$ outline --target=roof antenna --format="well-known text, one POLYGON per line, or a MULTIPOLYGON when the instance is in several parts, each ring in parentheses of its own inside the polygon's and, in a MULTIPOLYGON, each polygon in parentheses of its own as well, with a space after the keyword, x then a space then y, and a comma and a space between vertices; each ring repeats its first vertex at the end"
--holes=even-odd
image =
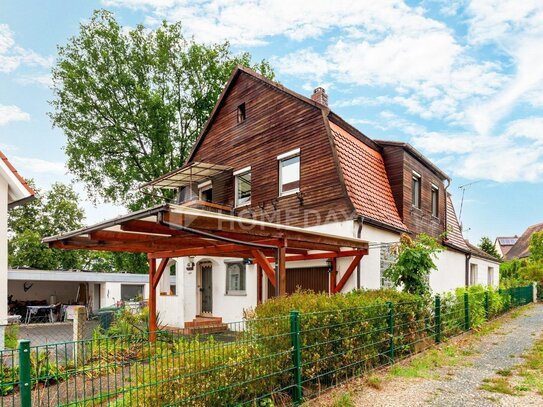
MULTIPOLYGON (((475 181, 470 183, 459 186, 458 188, 462 190, 461 202, 458 220, 459 220, 460 231, 463 232, 463 224, 461 219, 462 217, 463 206, 464 202, 464 198, 466 189, 475 184, 480 182, 482 181, 475 181)), ((466 229, 470 231, 470 228, 466 229)))

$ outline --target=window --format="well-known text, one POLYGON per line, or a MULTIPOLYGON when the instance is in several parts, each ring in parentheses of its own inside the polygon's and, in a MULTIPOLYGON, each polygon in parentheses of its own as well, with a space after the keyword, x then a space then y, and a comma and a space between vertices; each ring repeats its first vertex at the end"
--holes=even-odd
POLYGON ((439 190, 437 186, 433 185, 432 184, 431 196, 431 200, 432 216, 437 217, 438 217, 439 212, 438 208, 439 202, 439 190))
POLYGON ((248 167, 234 173, 235 177, 235 188, 236 194, 235 201, 236 207, 242 206, 250 204, 251 200, 251 174, 250 167, 248 167))
POLYGON ((213 198, 212 185, 211 181, 207 182, 199 185, 199 198, 201 201, 208 202, 213 202, 213 198))
POLYGON ((390 266, 394 264, 396 260, 396 256, 393 255, 388 247, 381 247, 380 252, 380 288, 393 288, 394 286, 391 280, 385 277, 384 273, 390 266))
POLYGON ((144 286, 142 285, 133 285, 121 284, 121 299, 124 301, 139 300, 143 299, 144 290, 144 286))
POLYGON ((293 193, 299 191, 300 185, 300 150, 298 149, 292 151, 279 156, 278 155, 279 165, 279 195, 281 196, 293 193))
POLYGON ((240 123, 246 120, 246 114, 245 103, 243 103, 239 105, 237 109, 237 123, 240 123))
POLYGON ((494 286, 494 268, 492 267, 488 267, 487 276, 487 285, 490 286, 494 286))
POLYGON ((229 263, 226 263, 226 294, 232 295, 236 295, 245 294, 246 277, 245 268, 245 264, 242 262, 233 262, 229 263))
POLYGON ((421 176, 413 171, 412 182, 412 206, 419 209, 421 208, 421 176))
POLYGON ((470 268, 469 283, 470 286, 476 285, 478 281, 478 265, 476 264, 470 264, 470 268))

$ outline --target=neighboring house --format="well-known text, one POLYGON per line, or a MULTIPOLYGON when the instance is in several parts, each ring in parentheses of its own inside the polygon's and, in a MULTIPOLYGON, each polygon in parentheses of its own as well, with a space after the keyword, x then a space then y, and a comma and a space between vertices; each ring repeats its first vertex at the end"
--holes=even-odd
POLYGON ((517 240, 507 253, 505 257, 508 261, 516 258, 525 258, 530 256, 529 247, 530 239, 533 233, 539 232, 543 232, 543 223, 538 223, 540 224, 533 225, 527 228, 525 231, 517 240))
MULTIPOLYGON (((25 269, 8 269, 8 295, 11 300, 12 304, 19 304, 46 303, 50 305, 55 304, 79 304, 87 306, 90 311, 95 312, 101 308, 114 305, 121 301, 131 300, 138 296, 148 298, 149 286, 149 279, 148 274, 107 273, 67 270, 40 270, 23 268, 25 269)), ((168 291, 175 292, 175 283, 172 283, 168 291)))
POLYGON ((501 256, 502 258, 506 258, 507 255, 511 248, 514 246, 518 239, 518 236, 514 235, 516 236, 508 237, 497 237, 495 241, 495 247, 498 252, 501 256))
POLYGON ((7 227, 8 210, 12 208, 25 203, 33 198, 35 193, 11 164, 3 153, 0 151, 0 351, 4 346, 4 331, 7 324, 7 299, 8 277, 7 266, 8 268, 7 235, 7 227))
MULTIPOLYGON (((405 232, 415 235, 423 232, 439 238, 447 250, 440 254, 437 263, 439 269, 430 276, 431 288, 438 293, 469 284, 469 258, 471 250, 464 241, 447 187, 451 180, 445 173, 409 144, 389 141, 372 140, 350 125, 328 108, 326 92, 318 87, 310 99, 300 95, 245 68, 237 68, 224 89, 203 131, 195 143, 185 167, 202 165, 219 166, 224 170, 207 178, 200 178, 180 191, 179 203, 197 199, 229 208, 234 214, 348 236, 354 236, 370 242, 369 254, 363 258, 357 270, 344 286, 344 292, 357 288, 377 288, 390 286, 382 274, 393 260, 389 252, 390 244, 399 241, 400 234, 405 232)), ((196 264, 195 268, 180 274, 178 304, 157 306, 167 314, 182 307, 185 321, 205 313, 216 315, 228 321, 241 319, 243 310, 257 305, 257 278, 250 265, 237 259, 196 258, 178 260, 179 270, 185 270, 187 263, 196 264), (207 273, 212 271, 213 281, 206 287, 207 273)), ((323 260, 290 263, 287 275, 287 293, 300 287, 323 291, 329 290, 327 261, 323 260)), ((162 187, 169 182, 175 185, 175 173, 149 183, 147 187, 162 187)), ((264 282, 262 300, 273 296, 272 287, 264 282)), ((175 325, 183 324, 178 315, 165 319, 175 325)), ((344 260, 338 262, 338 269, 344 269, 348 263, 344 260)))
POLYGON ((471 252, 471 256, 469 258, 469 266, 468 285, 483 285, 493 287, 497 287, 499 284, 499 272, 500 260, 499 260, 485 252, 478 247, 466 241, 466 243, 471 252))

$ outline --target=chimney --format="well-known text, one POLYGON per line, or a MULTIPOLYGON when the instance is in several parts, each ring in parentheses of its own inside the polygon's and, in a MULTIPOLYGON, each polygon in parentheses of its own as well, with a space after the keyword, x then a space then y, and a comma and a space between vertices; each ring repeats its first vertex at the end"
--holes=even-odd
POLYGON ((317 87, 314 91, 313 95, 311 95, 311 99, 316 102, 325 106, 328 106, 328 96, 325 91, 325 89, 321 87, 317 87))

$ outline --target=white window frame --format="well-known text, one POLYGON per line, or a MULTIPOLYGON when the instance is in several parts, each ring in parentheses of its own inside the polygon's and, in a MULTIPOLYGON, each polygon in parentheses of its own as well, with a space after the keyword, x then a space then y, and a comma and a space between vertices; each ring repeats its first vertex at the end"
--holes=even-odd
POLYGON ((251 195, 248 201, 241 203, 238 202, 238 177, 242 175, 244 175, 248 173, 251 173, 251 167, 249 166, 244 168, 243 168, 234 172, 233 173, 235 181, 234 190, 235 198, 234 196, 235 207, 238 208, 247 206, 251 204, 252 196, 252 173, 251 176, 251 195))
POLYGON ((293 158, 297 156, 299 160, 299 165, 298 182, 301 183, 301 163, 300 148, 296 148, 298 149, 291 150, 285 153, 281 154, 277 156, 279 176, 278 183, 278 192, 280 197, 291 195, 296 193, 300 191, 300 187, 290 190, 286 191, 282 191, 282 162, 289 159, 293 158))
POLYGON ((418 202, 415 203, 413 199, 413 189, 412 192, 412 200, 411 205, 413 208, 420 209, 422 208, 422 179, 421 175, 414 171, 412 173, 412 190, 413 188, 413 181, 417 180, 418 184, 418 191, 416 195, 418 198, 418 202))
POLYGON ((246 295, 247 283, 247 267, 243 261, 225 261, 225 274, 226 278, 225 287, 225 295, 242 296, 246 295), (228 267, 232 264, 238 264, 241 266, 240 279, 244 279, 244 284, 245 289, 241 290, 229 290, 229 285, 230 277, 228 267))
POLYGON ((212 189, 212 184, 211 180, 209 180, 198 185, 198 197, 202 202, 202 193, 210 189, 212 189))
POLYGON ((488 266, 487 271, 487 285, 491 287, 494 286, 494 267, 490 266, 488 266))
POLYGON ((433 184, 431 184, 431 213, 433 217, 439 217, 439 187, 433 184), (435 195, 436 199, 436 203, 435 201, 436 208, 436 212, 434 215, 434 190, 436 193, 435 195))
POLYGON ((470 263, 469 278, 469 286, 477 285, 478 281, 478 264, 472 263, 470 263))

